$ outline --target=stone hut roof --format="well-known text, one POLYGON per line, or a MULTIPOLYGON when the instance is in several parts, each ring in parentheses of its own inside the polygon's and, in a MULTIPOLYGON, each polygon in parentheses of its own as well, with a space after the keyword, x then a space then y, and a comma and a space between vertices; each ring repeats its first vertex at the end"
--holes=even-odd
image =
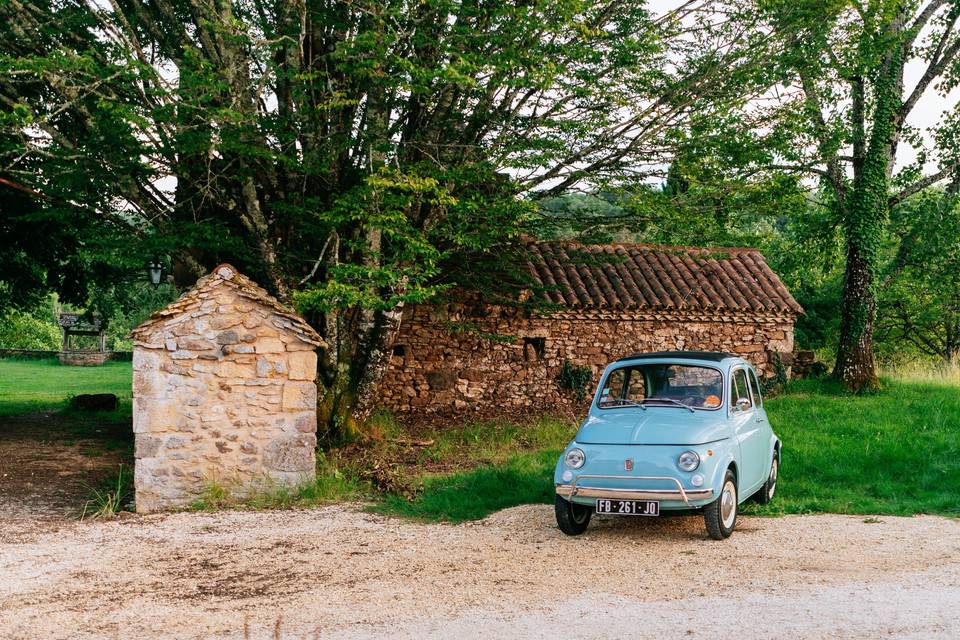
POLYGON ((228 264, 220 264, 209 274, 199 279, 194 286, 183 294, 175 301, 153 314, 130 333, 135 341, 148 342, 151 335, 158 329, 179 317, 214 313, 215 309, 203 309, 204 303, 210 304, 214 298, 213 294, 219 287, 229 287, 239 296, 268 309, 276 317, 273 322, 278 329, 286 330, 304 342, 319 347, 326 347, 325 341, 303 318, 283 305, 275 298, 249 278, 243 275, 234 267, 228 264))
POLYGON ((676 247, 635 244, 584 245, 568 243, 530 243, 528 268, 540 290, 537 295, 562 308, 560 312, 640 311, 658 314, 713 317, 720 316, 795 316, 803 311, 757 249, 747 248, 710 248, 676 247))

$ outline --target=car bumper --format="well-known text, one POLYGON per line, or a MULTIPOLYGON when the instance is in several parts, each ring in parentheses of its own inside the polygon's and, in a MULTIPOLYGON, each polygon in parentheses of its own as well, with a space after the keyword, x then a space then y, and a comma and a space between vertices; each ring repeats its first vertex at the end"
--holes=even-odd
POLYGON ((556 484, 556 494, 570 500, 577 498, 625 499, 646 500, 654 500, 668 502, 679 502, 689 506, 697 506, 691 503, 701 503, 714 499, 714 492, 713 488, 693 489, 684 489, 677 478, 653 476, 648 477, 638 476, 622 476, 587 474, 583 474, 574 478, 573 484, 556 484), (586 486, 577 486, 580 479, 605 479, 672 482, 676 485, 676 489, 609 488, 586 486))

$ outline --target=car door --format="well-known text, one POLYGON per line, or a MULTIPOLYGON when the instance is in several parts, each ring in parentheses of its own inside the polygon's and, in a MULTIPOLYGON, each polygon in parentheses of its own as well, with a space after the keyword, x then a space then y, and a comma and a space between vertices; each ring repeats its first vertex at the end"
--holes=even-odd
POLYGON ((765 462, 767 449, 769 445, 769 437, 764 433, 770 428, 765 423, 765 414, 761 414, 762 408, 755 407, 755 402, 749 381, 749 369, 741 364, 732 370, 730 384, 730 416, 741 449, 741 461, 739 471, 739 487, 741 500, 753 493, 763 481, 767 470, 765 462), (745 400, 741 408, 739 400, 745 400))
POLYGON ((748 371, 749 379, 756 415, 755 419, 760 425, 764 440, 767 445, 763 452, 767 457, 767 467, 772 461, 774 436, 773 431, 764 407, 760 386, 757 375, 753 369, 749 367, 748 371))

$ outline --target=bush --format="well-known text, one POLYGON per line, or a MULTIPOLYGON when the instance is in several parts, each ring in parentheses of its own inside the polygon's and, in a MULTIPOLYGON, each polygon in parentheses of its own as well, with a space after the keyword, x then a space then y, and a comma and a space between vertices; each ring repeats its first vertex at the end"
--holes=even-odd
POLYGON ((590 367, 573 365, 569 360, 565 360, 559 373, 557 381, 561 389, 570 390, 574 392, 577 402, 583 402, 586 397, 586 388, 592 379, 592 371, 590 367))
POLYGON ((43 318, 27 314, 17 310, 9 310, 0 317, 0 348, 59 351, 61 347, 61 331, 51 318, 43 318))

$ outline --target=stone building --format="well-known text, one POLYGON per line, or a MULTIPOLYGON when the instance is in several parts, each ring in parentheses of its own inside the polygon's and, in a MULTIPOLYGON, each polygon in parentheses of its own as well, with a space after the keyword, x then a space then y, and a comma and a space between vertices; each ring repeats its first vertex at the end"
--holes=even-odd
POLYGON ((465 297, 463 302, 441 306, 417 306, 405 309, 382 390, 382 405, 398 413, 477 410, 496 413, 520 407, 554 408, 570 401, 571 394, 561 389, 556 380, 565 361, 592 369, 592 386, 608 362, 634 352, 668 350, 726 351, 745 357, 769 377, 777 357, 787 366, 793 349, 793 323, 802 310, 756 249, 713 249, 627 245, 586 246, 559 244, 529 244, 528 268, 534 284, 528 294, 543 303, 526 312, 514 305, 491 305, 465 297))
POLYGON ((133 366, 136 507, 139 513, 186 506, 212 481, 237 494, 273 483, 295 484, 315 477, 317 348, 324 346, 321 337, 303 320, 230 265, 221 265, 179 298, 132 331, 134 345, 133 366))

